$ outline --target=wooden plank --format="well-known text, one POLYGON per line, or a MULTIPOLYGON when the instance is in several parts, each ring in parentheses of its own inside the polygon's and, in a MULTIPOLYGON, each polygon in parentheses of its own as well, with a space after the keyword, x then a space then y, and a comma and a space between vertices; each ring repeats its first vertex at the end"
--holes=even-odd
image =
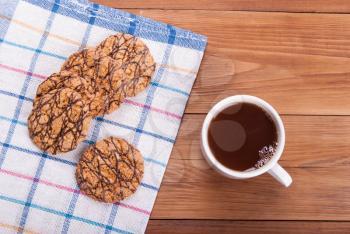
POLYGON ((350 41, 350 19, 347 15, 270 13, 201 11, 157 10, 132 10, 132 12, 186 28, 207 35, 209 41, 206 53, 186 111, 188 113, 205 113, 216 102, 227 96, 238 94, 247 94, 259 96, 266 100, 276 107, 283 114, 350 115, 350 81, 349 77, 350 69, 350 41))
POLYGON ((237 233, 244 234, 250 234, 263 233, 276 234, 283 233, 287 234, 291 233, 296 234, 316 234, 314 233, 323 234, 340 234, 347 233, 350 229, 350 222, 330 222, 308 221, 309 222, 301 221, 235 221, 213 220, 150 220, 146 232, 147 233, 158 234, 156 233, 165 234, 173 234, 175 229, 177 233, 206 234, 216 233, 225 234, 237 233))
POLYGON ((179 9, 196 10, 200 9, 205 10, 214 10, 257 11, 272 11, 295 12, 339 12, 343 13, 350 12, 350 6, 348 1, 344 0, 320 0, 316 1, 312 0, 295 0, 291 1, 285 0, 267 0, 263 1, 259 0, 219 0, 215 1, 207 0, 188 0, 168 1, 154 0, 142 1, 134 0, 124 1, 96 0, 94 1, 111 7, 128 9, 133 8, 156 9, 179 9))
POLYGON ((185 115, 184 120, 167 169, 152 215, 153 219, 214 219, 237 220, 335 220, 350 221, 350 173, 348 173, 349 155, 349 140, 350 116, 282 116, 286 126, 287 138, 287 148, 280 163, 286 168, 293 178, 293 185, 289 188, 285 188, 267 174, 248 180, 232 180, 224 177, 212 170, 202 157, 199 150, 199 131, 204 115, 185 115))
POLYGON ((151 216, 154 219, 215 219, 238 220, 329 220, 350 221, 350 174, 347 167, 340 168, 336 167, 322 168, 287 168, 293 179, 293 183, 290 188, 285 188, 267 174, 248 180, 234 180, 223 177, 208 167, 200 168, 190 160, 172 160, 169 165, 151 216))
MULTIPOLYGON (((282 164, 289 167, 317 167, 346 166, 350 164, 350 140, 349 136, 350 130, 350 116, 282 116, 286 131, 286 146, 285 151, 281 159, 282 164)), ((200 149, 200 132, 202 123, 206 115, 185 114, 171 157, 173 159, 187 160, 190 159, 200 164, 203 163, 195 160, 203 160, 200 149)))

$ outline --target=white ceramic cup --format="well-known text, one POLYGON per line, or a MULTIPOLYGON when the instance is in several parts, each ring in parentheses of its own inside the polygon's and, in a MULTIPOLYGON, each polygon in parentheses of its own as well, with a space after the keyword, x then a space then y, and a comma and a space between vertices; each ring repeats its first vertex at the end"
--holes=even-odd
POLYGON ((203 155, 211 166, 221 174, 230 178, 239 179, 245 179, 255 177, 267 172, 282 184, 287 187, 292 183, 292 178, 278 163, 284 149, 285 143, 285 132, 283 123, 278 113, 270 104, 259 98, 247 95, 236 95, 224 99, 214 105, 207 115, 202 126, 201 137, 201 147, 203 155), (222 111, 228 107, 238 103, 250 103, 260 107, 269 115, 275 124, 277 131, 278 139, 278 143, 276 151, 272 158, 263 166, 255 170, 243 171, 237 171, 226 167, 217 160, 210 149, 208 142, 208 134, 209 126, 213 118, 214 118, 222 111))

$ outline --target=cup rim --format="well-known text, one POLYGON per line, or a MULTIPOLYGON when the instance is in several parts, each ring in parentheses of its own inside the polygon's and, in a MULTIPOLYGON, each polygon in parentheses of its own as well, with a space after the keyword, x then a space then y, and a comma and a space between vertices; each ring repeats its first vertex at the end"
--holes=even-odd
POLYGON ((270 104, 258 97, 249 95, 235 95, 226 98, 220 101, 213 106, 210 110, 206 116, 202 126, 201 137, 201 145, 203 154, 210 165, 219 172, 228 177, 233 178, 249 178, 257 176, 262 174, 266 172, 272 168, 276 164, 280 158, 284 149, 285 143, 285 131, 283 123, 278 113, 270 104), (276 126, 278 137, 278 143, 276 151, 273 157, 263 166, 257 169, 250 171, 239 171, 231 169, 225 166, 218 161, 213 154, 209 146, 208 139, 208 134, 209 126, 213 118, 220 112, 226 108, 234 104, 244 102, 254 104, 258 106, 264 110, 271 118, 274 122, 276 126))

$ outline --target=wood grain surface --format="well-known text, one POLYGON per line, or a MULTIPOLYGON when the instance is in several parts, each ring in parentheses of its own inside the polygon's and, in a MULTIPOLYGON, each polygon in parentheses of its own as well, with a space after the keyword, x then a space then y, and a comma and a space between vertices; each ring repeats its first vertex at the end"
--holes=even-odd
POLYGON ((305 0, 288 1, 284 0, 224 0, 212 1, 206 0, 150 1, 117 1, 99 0, 98 2, 109 6, 126 9, 131 12, 188 29, 208 36, 208 46, 181 125, 180 129, 147 230, 149 233, 350 233, 350 74, 350 15, 350 2, 346 0, 319 1, 305 0), (286 130, 286 148, 280 162, 292 176, 294 182, 290 188, 285 189, 267 174, 254 179, 244 180, 230 180, 219 175, 211 169, 202 157, 199 146, 199 136, 201 125, 205 115, 213 104, 225 97, 237 94, 248 94, 261 97, 273 105, 282 115, 286 130))
POLYGON ((179 0, 175 1, 153 0, 142 1, 136 0, 123 1, 121 0, 96 0, 96 2, 112 7, 130 9, 136 8, 137 9, 143 8, 144 9, 172 9, 201 10, 248 11, 255 11, 272 12, 276 11, 289 12, 317 12, 340 13, 346 13, 350 12, 349 2, 346 0, 292 0, 294 1, 286 0, 215 0, 217 1, 209 0, 179 0))
MULTIPOLYGON (((286 144, 284 153, 281 159, 281 163, 288 167, 301 167, 303 168, 318 167, 326 168, 327 167, 350 166, 350 116, 317 116, 295 115, 282 115, 282 119, 284 123, 286 134, 286 144)), ((204 160, 201 154, 200 147, 200 129, 205 116, 204 114, 186 114, 182 122, 181 127, 170 159, 185 160, 204 160)))
POLYGON ((218 233, 223 234, 241 233, 252 234, 261 233, 276 234, 280 233, 289 234, 326 234, 324 233, 341 234, 348 233, 350 226, 348 222, 321 222, 287 221, 230 221, 196 220, 150 220, 148 227, 148 233, 163 234, 171 234, 175 232, 174 230, 179 233, 204 234, 218 233))
POLYGON ((281 114, 344 115, 350 114, 350 85, 349 78, 350 66, 346 65, 350 62, 350 42, 346 39, 350 37, 350 16, 343 14, 260 13, 236 12, 161 10, 132 10, 133 12, 182 27, 188 28, 208 36, 208 45, 198 77, 192 92, 186 112, 191 113, 206 113, 213 104, 225 97, 237 94, 248 94, 258 96, 271 103, 281 114))
MULTIPOLYGON (((337 220, 350 221, 350 186, 348 182, 350 178, 348 167, 326 168, 286 168, 293 178, 293 184, 289 189, 284 188, 267 174, 248 180, 235 180, 223 178, 207 166, 204 161, 194 160, 176 160, 172 159, 163 182, 151 218, 160 219, 214 219, 237 220, 337 220)), ((288 165, 282 162, 283 167, 288 165)))

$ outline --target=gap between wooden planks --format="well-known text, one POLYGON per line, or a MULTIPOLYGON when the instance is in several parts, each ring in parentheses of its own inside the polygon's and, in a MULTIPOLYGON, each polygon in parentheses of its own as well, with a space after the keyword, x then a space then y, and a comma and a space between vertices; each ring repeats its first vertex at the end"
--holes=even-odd
POLYGON ((214 1, 210 0, 182 0, 172 1, 156 0, 140 1, 136 0, 122 1, 96 0, 94 1, 111 7, 130 9, 134 8, 157 9, 176 9, 199 10, 221 10, 225 11, 229 10, 250 11, 265 11, 270 12, 274 11, 291 12, 315 12, 346 13, 350 12, 350 6, 348 0, 316 0, 318 1, 310 0, 295 0, 291 1, 287 0, 263 0, 265 1, 257 0, 218 0, 214 1))
POLYGON ((283 233, 287 234, 291 233, 296 234, 323 234, 327 233, 338 234, 342 234, 347 233, 350 228, 350 222, 335 222, 301 221, 235 221, 213 220, 150 220, 147 229, 146 233, 158 234, 156 233, 165 234, 173 234, 175 229, 179 233, 204 234, 218 233, 223 234, 241 233, 250 234, 263 233, 276 234, 283 233))

